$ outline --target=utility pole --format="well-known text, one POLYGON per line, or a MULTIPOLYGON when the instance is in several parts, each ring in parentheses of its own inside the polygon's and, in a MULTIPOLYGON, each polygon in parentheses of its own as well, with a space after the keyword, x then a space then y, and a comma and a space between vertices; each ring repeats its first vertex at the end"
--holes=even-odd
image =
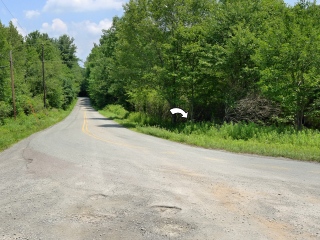
POLYGON ((42 43, 42 70, 43 86, 43 94, 44 108, 46 108, 46 91, 45 78, 44 63, 44 46, 42 43))
POLYGON ((11 49, 10 51, 10 64, 11 80, 12 96, 12 100, 14 115, 15 120, 16 118, 16 111, 15 96, 14 78, 13 69, 12 51, 11 49))

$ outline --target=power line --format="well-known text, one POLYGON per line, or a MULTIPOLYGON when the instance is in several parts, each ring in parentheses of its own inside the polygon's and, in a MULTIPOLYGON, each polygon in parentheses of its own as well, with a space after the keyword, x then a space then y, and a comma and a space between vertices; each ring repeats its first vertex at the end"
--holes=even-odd
POLYGON ((4 6, 11 16, 15 19, 17 19, 17 23, 21 29, 22 29, 27 32, 25 28, 21 26, 17 18, 13 15, 9 9, 3 1, 4 0, 0 0, 4 6))

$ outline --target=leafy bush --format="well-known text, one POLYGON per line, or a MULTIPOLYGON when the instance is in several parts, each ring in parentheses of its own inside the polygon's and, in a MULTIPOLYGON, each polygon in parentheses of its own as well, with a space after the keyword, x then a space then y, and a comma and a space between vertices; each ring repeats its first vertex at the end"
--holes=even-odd
POLYGON ((12 109, 11 105, 10 105, 7 103, 3 101, 0 101, 0 123, 2 124, 4 119, 10 116, 12 112, 12 109))
POLYGON ((134 112, 129 114, 124 108, 118 105, 109 105, 101 113, 108 117, 112 117, 125 126, 136 127, 134 128, 140 132, 171 140, 209 148, 214 148, 223 149, 235 152, 253 153, 258 154, 274 156, 279 156, 303 160, 307 160, 320 161, 320 132, 316 130, 305 129, 301 131, 297 131, 293 126, 263 126, 253 123, 248 124, 243 122, 235 123, 226 123, 219 125, 209 122, 201 122, 197 123, 191 122, 187 122, 176 125, 160 124, 151 117, 144 113, 134 112))
POLYGON ((44 106, 43 101, 43 97, 42 95, 38 95, 34 97, 29 97, 25 95, 19 98, 17 104, 17 111, 18 113, 23 112, 27 115, 33 114, 38 112, 42 111, 44 106))
MULTIPOLYGON (((67 110, 52 109, 50 110, 43 110, 34 114, 27 115, 23 112, 19 113, 16 120, 14 120, 11 118, 7 118, 3 120, 3 124, 0 128, 0 151, 1 151, 7 148, 11 145, 28 136, 36 132, 44 129, 60 121, 66 117, 71 111, 75 105, 76 101, 74 101, 67 110)), ((2 104, 0 101, 0 107, 2 104)))
POLYGON ((121 105, 108 105, 102 110, 109 112, 110 112, 114 115, 109 117, 115 118, 114 117, 121 119, 124 119, 128 117, 129 113, 128 111, 124 109, 121 105))

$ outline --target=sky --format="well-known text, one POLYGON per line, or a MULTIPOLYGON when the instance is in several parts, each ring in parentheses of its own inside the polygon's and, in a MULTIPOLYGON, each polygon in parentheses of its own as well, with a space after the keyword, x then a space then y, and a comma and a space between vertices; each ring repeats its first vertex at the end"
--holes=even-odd
MULTIPOLYGON (((65 33, 76 40, 74 42, 77 47, 77 55, 81 60, 85 61, 93 46, 93 43, 98 43, 103 29, 107 29, 111 26, 113 17, 117 16, 121 17, 123 13, 123 5, 130 0, 0 0, 0 19, 1 23, 7 26, 11 20, 23 37, 29 33, 37 30, 43 33, 48 33, 50 37, 57 38, 65 33)), ((293 6, 298 0, 285 0, 286 3, 293 6)))

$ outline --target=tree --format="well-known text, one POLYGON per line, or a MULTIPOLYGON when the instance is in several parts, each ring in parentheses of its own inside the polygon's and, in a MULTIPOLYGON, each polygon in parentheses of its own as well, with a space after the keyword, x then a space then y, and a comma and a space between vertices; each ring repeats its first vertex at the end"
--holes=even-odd
MULTIPOLYGON (((26 37, 27 49, 27 53, 28 53, 26 65, 27 69, 25 79, 30 83, 32 95, 34 97, 43 93, 42 75, 41 62, 44 61, 45 65, 45 75, 47 98, 48 103, 51 107, 60 108, 64 108, 71 102, 70 97, 74 98, 79 90, 79 85, 81 73, 79 65, 73 62, 72 69, 69 68, 69 66, 62 57, 61 52, 57 45, 58 40, 49 38, 48 34, 42 34, 37 31, 31 33, 26 37), (42 59, 42 49, 44 53, 44 59, 42 59)), ((60 39, 70 39, 69 37, 65 36, 60 39)))
MULTIPOLYGON (((152 108, 160 108, 167 103, 168 107, 184 106, 193 109, 195 102, 195 88, 197 80, 197 67, 201 57, 206 50, 205 39, 203 38, 204 30, 204 23, 209 13, 212 2, 204 0, 198 1, 172 1, 174 0, 160 1, 156 0, 150 1, 140 0, 138 1, 130 1, 125 7, 125 13, 118 26, 118 41, 116 45, 116 64, 121 74, 120 78, 124 80, 126 84, 126 90, 130 97, 129 101, 135 105, 137 110, 147 111, 151 101, 155 104, 152 108), (154 99, 159 99, 159 104, 155 103, 154 99), (192 75, 189 71, 193 71, 192 75)), ((152 111, 161 113, 161 111, 152 111)))
MULTIPOLYGON (((70 70, 60 54, 61 52, 56 43, 58 40, 50 38, 48 34, 37 31, 32 32, 23 38, 11 21, 7 27, 0 23, 0 120, 3 124, 3 119, 12 116, 12 101, 9 59, 9 53, 12 52, 12 62, 15 84, 15 98, 17 114, 28 114, 40 111, 43 107, 43 100, 42 60, 45 64, 45 76, 47 96, 47 107, 66 108, 76 96, 79 91, 79 83, 81 80, 82 70, 78 64, 75 62, 70 70)), ((71 50, 75 57, 75 45, 71 45, 73 40, 66 35, 60 38, 69 40, 71 50)))
POLYGON ((269 28, 265 35, 260 42, 260 48, 255 59, 261 70, 260 88, 270 98, 280 103, 285 112, 287 121, 293 121, 297 129, 301 129, 303 125, 306 112, 310 103, 315 96, 314 94, 320 83, 320 73, 318 67, 320 63, 320 36, 318 20, 315 16, 318 14, 319 8, 314 4, 307 3, 303 0, 293 8, 289 8, 282 19, 270 23, 269 28))
POLYGON ((111 102, 121 101, 122 97, 123 97, 120 90, 122 86, 119 85, 119 81, 114 81, 115 77, 114 56, 115 52, 115 45, 117 41, 116 32, 116 25, 119 18, 114 18, 112 27, 107 30, 103 30, 103 34, 100 39, 99 45, 95 44, 93 49, 88 57, 85 65, 86 67, 86 74, 88 81, 88 92, 91 99, 94 104, 99 107, 102 107, 111 102))
MULTIPOLYGON (((95 45, 86 63, 86 72, 89 94, 95 104, 102 107, 109 102, 119 102, 128 107, 166 120, 171 116, 168 110, 173 107, 180 107, 189 111, 192 121, 213 120, 221 121, 228 120, 228 112, 236 110, 236 106, 254 96, 266 102, 281 106, 281 121, 291 119, 299 129, 306 118, 309 126, 319 117, 319 71, 317 67, 319 63, 319 35, 320 15, 319 6, 306 1, 301 1, 293 8, 288 6, 281 0, 255 0, 251 1, 239 0, 214 1, 208 0, 131 0, 124 7, 124 15, 115 21, 110 29, 103 31, 99 44, 95 45)), ((256 118, 261 114, 246 111, 256 118)), ((174 114, 172 121, 176 121, 174 114)), ((257 121, 264 121, 265 117, 257 121)), ((242 115, 243 119, 249 119, 242 115)))
POLYGON ((71 38, 67 35, 65 34, 61 36, 58 39, 54 40, 57 45, 57 46, 60 51, 61 57, 64 62, 70 69, 74 66, 77 65, 78 60, 79 60, 76 55, 76 50, 77 48, 75 44, 74 43, 74 38, 71 38))
POLYGON ((9 73, 9 45, 7 41, 7 30, 4 25, 1 24, 1 21, 0 23, 0 101, 6 101, 9 95, 8 83, 9 73))

